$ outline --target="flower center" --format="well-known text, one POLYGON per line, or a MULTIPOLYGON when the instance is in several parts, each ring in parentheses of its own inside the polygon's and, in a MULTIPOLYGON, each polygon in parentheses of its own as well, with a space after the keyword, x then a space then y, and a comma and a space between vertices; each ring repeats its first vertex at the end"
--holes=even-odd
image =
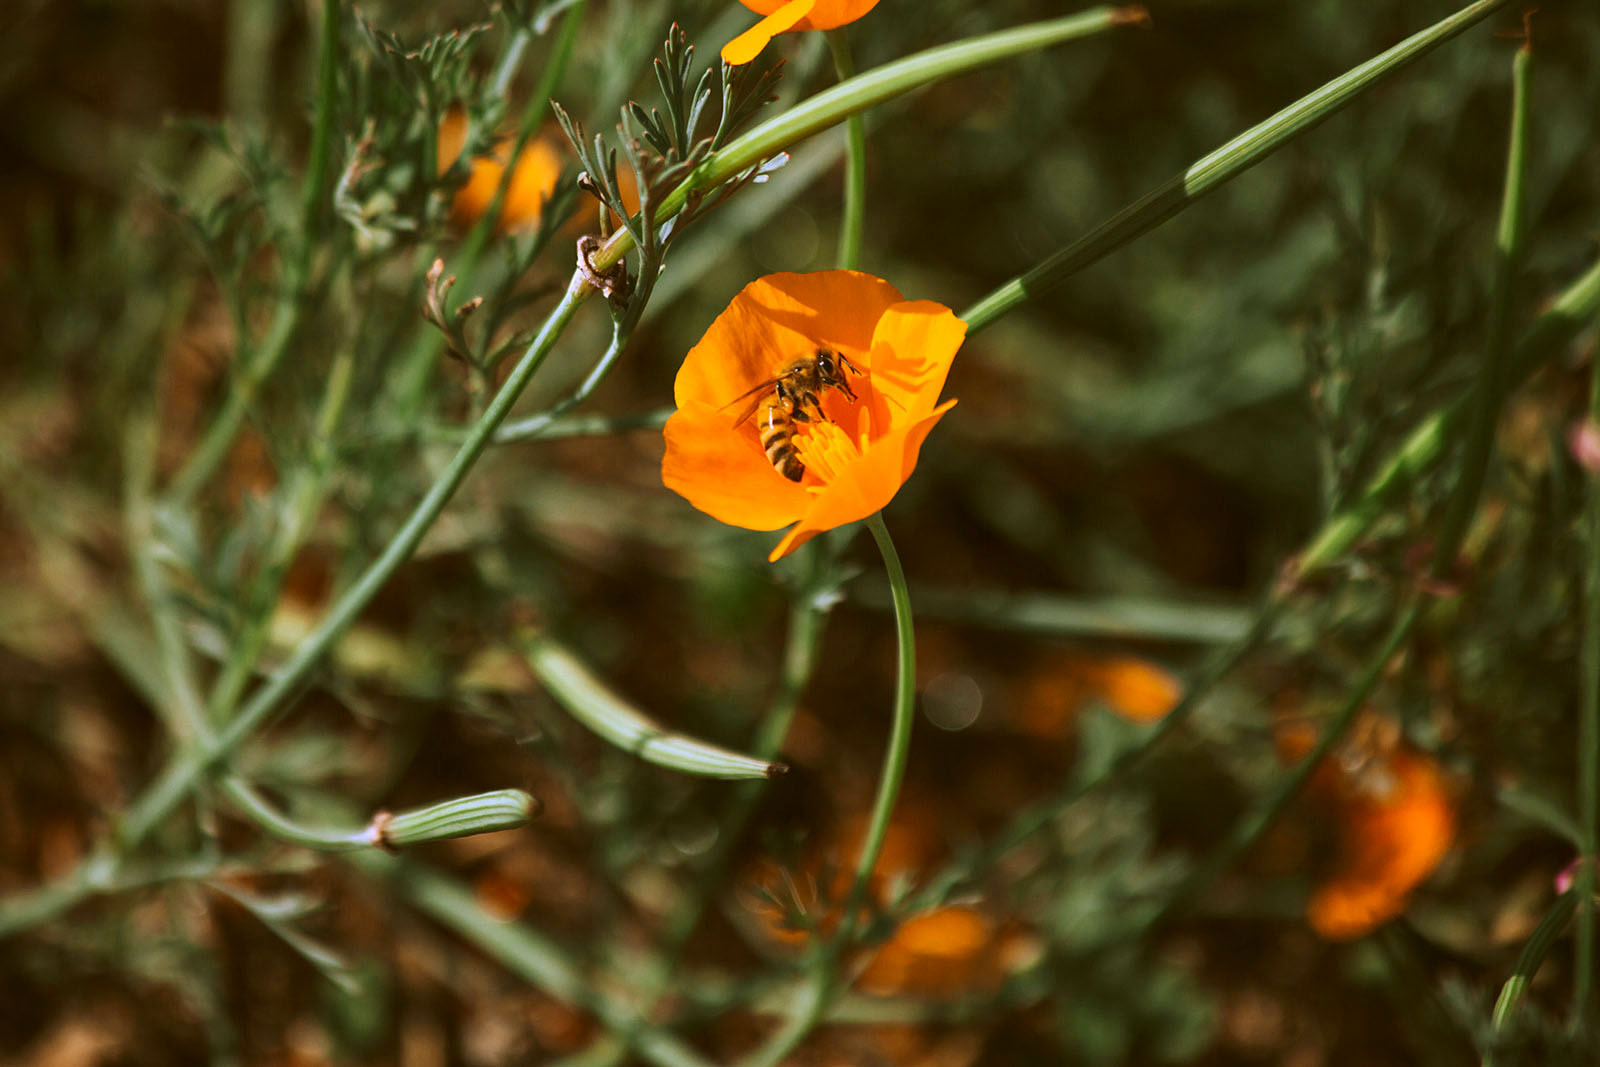
MULTIPOLYGON (((795 451, 806 470, 814 475, 820 484, 809 484, 804 487, 810 492, 817 493, 834 481, 840 471, 860 458, 866 439, 863 425, 863 437, 859 444, 834 422, 813 422, 800 424, 794 439, 795 451)), ((863 424, 868 420, 863 411, 863 424)))

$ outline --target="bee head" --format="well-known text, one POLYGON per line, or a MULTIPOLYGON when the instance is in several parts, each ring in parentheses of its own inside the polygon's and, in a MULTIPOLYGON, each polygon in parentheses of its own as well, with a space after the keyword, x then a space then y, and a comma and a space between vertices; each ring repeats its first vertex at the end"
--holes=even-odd
POLYGON ((819 347, 816 354, 816 363, 819 380, 825 386, 836 386, 852 401, 856 398, 845 376, 845 368, 856 374, 861 373, 843 354, 827 348, 819 347))

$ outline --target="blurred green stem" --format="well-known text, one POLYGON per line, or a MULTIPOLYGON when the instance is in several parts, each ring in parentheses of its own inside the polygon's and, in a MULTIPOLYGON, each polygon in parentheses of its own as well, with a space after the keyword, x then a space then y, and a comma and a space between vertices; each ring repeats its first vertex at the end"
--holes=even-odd
POLYGON ((321 851, 341 851, 373 847, 374 843, 366 828, 350 829, 308 827, 284 815, 241 776, 229 775, 219 780, 220 789, 240 811, 273 836, 292 844, 321 851))
POLYGON ((1146 233, 1324 121, 1373 86, 1504 6, 1508 0, 1480 0, 1347 72, 1236 137, 1032 269, 1003 285, 960 314, 971 336, 1022 303, 1060 284, 1067 278, 1146 233))
POLYGON ((333 440, 348 401, 355 360, 354 349, 347 345, 337 354, 327 375, 324 392, 306 457, 289 478, 285 490, 281 516, 262 563, 242 599, 242 620, 206 701, 211 722, 223 722, 229 717, 266 649, 270 635, 272 618, 289 569, 322 505, 334 462, 333 440))
POLYGON ((836 933, 826 944, 814 946, 809 979, 804 982, 793 1012, 773 1038, 746 1061, 748 1067, 776 1067, 798 1046, 824 1016, 836 991, 835 974, 841 956, 850 948, 856 936, 858 919, 885 841, 907 765, 914 714, 915 684, 915 640, 909 592, 896 549, 879 512, 865 520, 881 552, 894 600, 898 655, 891 728, 882 766, 875 801, 836 933))
MULTIPOLYGON (((1576 892, 1570 891, 1558 897, 1536 928, 1524 947, 1512 974, 1503 985, 1492 1013, 1492 1034, 1495 1039, 1504 1034, 1520 1003, 1522 997, 1555 941, 1565 929, 1573 914, 1576 903, 1576 892)), ((1499 1064, 1498 1049, 1492 1046, 1484 1055, 1483 1067, 1495 1067, 1499 1064)))
POLYGON ((1494 444, 1500 412, 1508 391, 1508 364, 1510 353, 1510 308, 1521 263, 1526 223, 1523 189, 1526 159, 1531 49, 1525 42, 1513 60, 1513 97, 1506 171, 1495 253, 1484 364, 1471 393, 1462 468, 1435 546, 1432 569, 1436 576, 1450 573, 1477 507, 1494 444))
MULTIPOLYGON (((775 760, 787 735, 802 694, 814 671, 826 613, 818 604, 818 584, 825 569, 825 545, 819 538, 799 550, 806 554, 807 580, 794 598, 789 611, 788 634, 777 691, 751 745, 752 754, 761 759, 775 760)), ((700 919, 715 887, 720 883, 733 851, 766 788, 765 782, 753 781, 738 784, 720 825, 714 853, 700 873, 693 896, 670 921, 664 941, 664 954, 674 964, 700 919)))
POLYGON ((466 477, 491 438, 580 305, 594 291, 575 273, 561 302, 553 310, 501 388, 446 467, 387 546, 331 608, 315 629, 299 645, 287 661, 255 692, 203 754, 179 755, 123 817, 118 836, 122 849, 132 849, 177 806, 202 774, 227 758, 243 740, 267 721, 306 679, 325 654, 417 546, 466 477))
MULTIPOLYGON (((828 569, 823 539, 815 539, 799 550, 806 562, 806 576, 790 607, 788 636, 777 691, 750 746, 752 754, 761 759, 776 760, 799 704, 799 699, 814 670, 826 612, 820 604, 821 583, 828 569)), ((657 1005, 677 973, 685 949, 716 889, 722 884, 735 848, 767 787, 765 781, 736 782, 710 856, 695 877, 694 887, 668 920, 661 940, 661 948, 643 1000, 657 1005)), ((628 1041, 619 1041, 592 1056, 592 1063, 608 1065, 622 1062, 632 1047, 628 1041)))
MULTIPOLYGON (((863 238, 866 189, 866 145, 863 112, 858 111, 847 119, 848 141, 843 210, 836 262, 838 268, 855 270, 859 266, 863 238)), ((841 27, 825 33, 833 57, 836 73, 841 83, 847 82, 855 73, 853 60, 845 28, 841 27)))
POLYGON ((312 262, 321 243, 321 225, 331 154, 332 128, 337 92, 339 30, 342 8, 336 0, 327 0, 322 6, 319 48, 319 76, 310 153, 301 189, 299 243, 286 258, 282 283, 283 291, 265 337, 248 355, 232 381, 222 408, 169 486, 167 501, 180 506, 192 499, 213 475, 230 450, 259 389, 287 351, 311 293, 312 262))

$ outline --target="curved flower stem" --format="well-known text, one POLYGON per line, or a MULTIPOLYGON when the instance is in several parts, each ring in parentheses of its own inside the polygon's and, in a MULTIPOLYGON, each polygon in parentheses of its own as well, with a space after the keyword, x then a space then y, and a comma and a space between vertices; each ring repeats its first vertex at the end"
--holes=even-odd
POLYGON ((884 844, 894 806, 904 777, 911 738, 915 689, 915 646, 913 620, 908 588, 898 555, 880 514, 867 518, 866 523, 882 555, 894 603, 897 641, 897 667, 891 729, 871 818, 848 896, 837 940, 842 946, 853 936, 857 911, 884 844))
POLYGON ((865 520, 882 554, 895 606, 898 655, 891 728, 869 825, 844 904, 839 927, 832 940, 814 950, 810 980, 804 984, 799 1001, 783 1028, 747 1061, 747 1067, 772 1067, 784 1061, 823 1017, 837 990, 833 979, 839 959, 849 948, 857 932, 857 919, 873 871, 880 857, 907 765, 914 714, 915 666, 914 628, 908 588, 899 558, 880 512, 865 520))
MULTIPOLYGON (((862 112, 856 112, 848 118, 847 157, 842 222, 839 236, 837 266, 843 269, 858 269, 863 239, 864 209, 866 190, 866 161, 865 124, 862 112)), ((826 37, 831 50, 837 75, 842 84, 855 75, 853 60, 845 30, 841 27, 827 32, 826 37)))

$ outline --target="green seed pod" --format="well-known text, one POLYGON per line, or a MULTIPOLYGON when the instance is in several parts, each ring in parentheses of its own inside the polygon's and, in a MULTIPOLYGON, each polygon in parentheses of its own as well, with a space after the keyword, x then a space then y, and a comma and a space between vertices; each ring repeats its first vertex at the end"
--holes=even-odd
POLYGON ((507 789, 447 801, 397 814, 382 812, 375 815, 366 832, 369 843, 388 848, 398 848, 423 842, 522 827, 543 808, 540 802, 530 794, 516 789, 507 789))
POLYGON ((728 779, 774 777, 787 771, 786 765, 752 758, 668 730, 635 709, 591 673, 571 652, 542 635, 528 634, 521 642, 528 661, 547 689, 575 718, 606 740, 650 763, 696 775, 728 779))

